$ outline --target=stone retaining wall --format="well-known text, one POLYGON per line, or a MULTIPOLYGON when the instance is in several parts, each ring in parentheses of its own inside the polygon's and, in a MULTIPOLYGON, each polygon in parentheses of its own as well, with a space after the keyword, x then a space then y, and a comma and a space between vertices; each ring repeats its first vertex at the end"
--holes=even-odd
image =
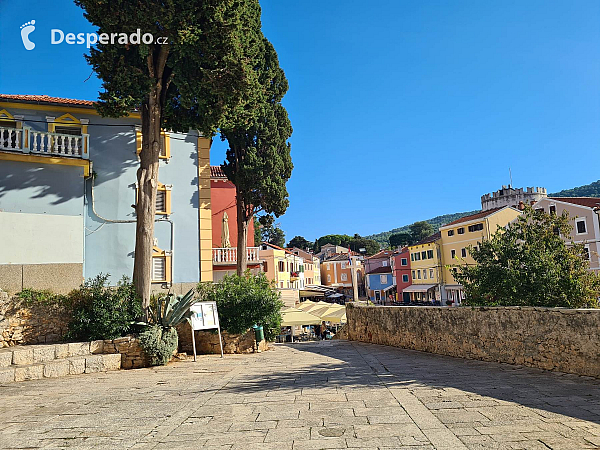
MULTIPOLYGON (((243 334, 231 334, 222 330, 223 352, 227 354, 252 353, 255 347, 255 337, 253 329, 243 334)), ((195 331, 196 350, 197 354, 220 354, 219 338, 218 333, 215 331, 195 331)), ((179 342, 179 351, 193 354, 193 346, 191 338, 191 327, 186 321, 177 327, 179 342)), ((259 346, 259 351, 264 351, 268 349, 267 343, 263 340, 259 346)))
POLYGON ((111 340, 104 340, 101 353, 110 354, 121 353, 121 369, 129 369, 140 368, 149 366, 149 359, 143 350, 137 338, 133 336, 127 336, 111 340))
POLYGON ((577 309, 518 307, 398 307, 373 307, 348 304, 346 308, 348 322, 346 326, 349 340, 388 345, 457 357, 523 365, 538 368, 578 374, 600 378, 600 309, 577 309))

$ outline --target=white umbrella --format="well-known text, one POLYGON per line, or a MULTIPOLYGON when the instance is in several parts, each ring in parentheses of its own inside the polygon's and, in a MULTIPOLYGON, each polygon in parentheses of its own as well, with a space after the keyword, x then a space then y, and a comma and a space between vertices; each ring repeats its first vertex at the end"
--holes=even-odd
POLYGON ((230 248, 231 246, 229 229, 227 212, 225 212, 223 216, 222 235, 222 248, 230 248))

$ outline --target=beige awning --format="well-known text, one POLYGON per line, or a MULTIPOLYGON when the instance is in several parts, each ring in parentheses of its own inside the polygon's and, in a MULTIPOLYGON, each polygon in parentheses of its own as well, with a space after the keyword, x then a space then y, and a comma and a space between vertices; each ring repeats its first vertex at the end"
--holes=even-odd
POLYGON ((413 284, 403 289, 402 292, 426 292, 430 289, 435 288, 433 287, 438 286, 435 284, 413 284))
POLYGON ((282 311, 282 319, 281 326, 311 325, 316 325, 321 324, 322 320, 316 316, 296 308, 287 308, 282 311))

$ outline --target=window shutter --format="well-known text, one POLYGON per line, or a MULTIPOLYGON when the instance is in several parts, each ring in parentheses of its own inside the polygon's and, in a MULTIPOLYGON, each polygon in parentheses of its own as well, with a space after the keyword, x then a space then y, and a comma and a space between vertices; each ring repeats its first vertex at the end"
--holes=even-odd
POLYGON ((166 280, 166 257, 154 257, 152 260, 153 261, 152 280, 166 280))
POLYGON ((156 205, 156 211, 162 211, 162 212, 166 211, 166 191, 164 190, 159 190, 158 192, 157 190, 156 205))

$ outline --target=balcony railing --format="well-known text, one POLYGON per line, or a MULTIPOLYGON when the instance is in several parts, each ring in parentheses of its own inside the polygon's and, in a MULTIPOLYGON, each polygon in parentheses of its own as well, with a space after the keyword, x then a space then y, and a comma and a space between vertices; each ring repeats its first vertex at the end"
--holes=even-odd
MULTIPOLYGON (((237 263, 237 248, 212 248, 213 258, 213 263, 218 265, 219 264, 228 265, 237 263)), ((258 262, 259 260, 259 247, 247 247, 247 259, 249 263, 258 262)))
POLYGON ((89 159, 89 134, 75 135, 71 135, 56 133, 35 131, 26 126, 21 129, 2 127, 0 125, 0 150, 6 150, 29 154, 72 157, 76 158, 89 159))

